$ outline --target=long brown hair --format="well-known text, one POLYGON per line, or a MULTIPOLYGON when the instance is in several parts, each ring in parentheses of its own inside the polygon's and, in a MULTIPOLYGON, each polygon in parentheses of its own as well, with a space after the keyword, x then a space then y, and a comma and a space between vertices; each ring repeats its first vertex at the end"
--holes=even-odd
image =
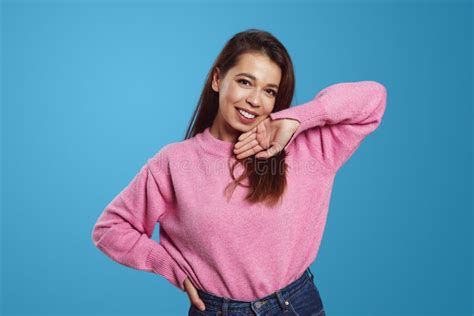
MULTIPOLYGON (((281 68, 281 79, 272 113, 288 108, 293 98, 295 83, 293 64, 287 51, 281 42, 268 32, 256 29, 249 29, 238 33, 228 40, 209 71, 201 94, 186 133, 185 139, 191 138, 211 126, 218 112, 219 104, 218 93, 212 89, 213 72, 219 67, 220 76, 224 77, 229 69, 236 65, 241 55, 245 53, 260 53, 265 55, 281 68)), ((269 158, 265 159, 257 159, 254 155, 236 161, 231 168, 231 174, 234 181, 226 187, 226 191, 231 188, 234 190, 237 185, 246 186, 239 182, 248 177, 249 189, 245 199, 252 203, 264 201, 271 206, 277 203, 284 192, 287 184, 286 177, 287 165, 284 158, 288 155, 285 149, 269 158), (234 169, 237 163, 243 163, 245 172, 237 178, 234 177, 234 169)))

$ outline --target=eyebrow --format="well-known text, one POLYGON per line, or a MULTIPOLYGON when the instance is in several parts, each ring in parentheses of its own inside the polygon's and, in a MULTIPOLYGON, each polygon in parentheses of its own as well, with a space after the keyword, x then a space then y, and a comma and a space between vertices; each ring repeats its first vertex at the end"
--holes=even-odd
MULTIPOLYGON (((242 75, 250 78, 254 80, 257 80, 256 77, 248 73, 240 73, 235 76, 237 76, 242 75)), ((274 87, 278 89, 278 85, 274 84, 269 84, 268 86, 274 87)))

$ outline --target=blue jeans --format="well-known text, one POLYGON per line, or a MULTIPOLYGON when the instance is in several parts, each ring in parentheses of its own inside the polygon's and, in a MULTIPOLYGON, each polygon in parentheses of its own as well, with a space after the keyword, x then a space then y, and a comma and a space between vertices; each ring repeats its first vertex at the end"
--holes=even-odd
POLYGON ((285 287, 265 297, 249 302, 234 300, 224 297, 219 297, 201 290, 197 289, 199 296, 204 303, 206 307, 205 311, 201 311, 192 303, 189 309, 188 316, 205 315, 227 316, 250 315, 257 316, 280 315, 319 316, 325 316, 323 305, 319 292, 314 282, 314 276, 308 267, 300 277, 285 287))

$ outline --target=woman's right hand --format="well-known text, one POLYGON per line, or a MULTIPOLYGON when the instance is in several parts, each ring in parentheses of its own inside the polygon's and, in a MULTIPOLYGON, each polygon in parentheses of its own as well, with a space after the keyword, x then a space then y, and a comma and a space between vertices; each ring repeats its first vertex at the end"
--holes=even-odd
POLYGON ((238 159, 243 159, 250 156, 255 155, 256 158, 262 158, 267 159, 283 150, 301 124, 297 119, 280 119, 272 120, 271 117, 267 117, 251 130, 243 133, 238 137, 238 141, 234 145, 234 153, 238 159))
POLYGON ((199 310, 204 311, 205 309, 205 305, 203 301, 200 298, 198 294, 197 290, 192 283, 189 277, 187 278, 186 278, 184 282, 184 286, 190 300, 191 304, 195 305, 199 310))

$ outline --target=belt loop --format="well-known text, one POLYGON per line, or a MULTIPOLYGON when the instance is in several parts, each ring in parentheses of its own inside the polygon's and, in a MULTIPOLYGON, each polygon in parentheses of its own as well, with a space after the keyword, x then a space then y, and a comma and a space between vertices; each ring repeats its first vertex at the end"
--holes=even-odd
POLYGON ((289 310, 288 303, 284 298, 279 289, 278 291, 274 292, 276 293, 277 299, 281 307, 282 307, 283 311, 287 311, 289 310))
POLYGON ((310 267, 308 267, 307 270, 309 274, 309 276, 310 276, 312 281, 314 281, 314 276, 310 269, 310 267))
POLYGON ((222 316, 226 316, 228 315, 229 299, 225 297, 223 299, 223 303, 221 308, 222 310, 222 316))

